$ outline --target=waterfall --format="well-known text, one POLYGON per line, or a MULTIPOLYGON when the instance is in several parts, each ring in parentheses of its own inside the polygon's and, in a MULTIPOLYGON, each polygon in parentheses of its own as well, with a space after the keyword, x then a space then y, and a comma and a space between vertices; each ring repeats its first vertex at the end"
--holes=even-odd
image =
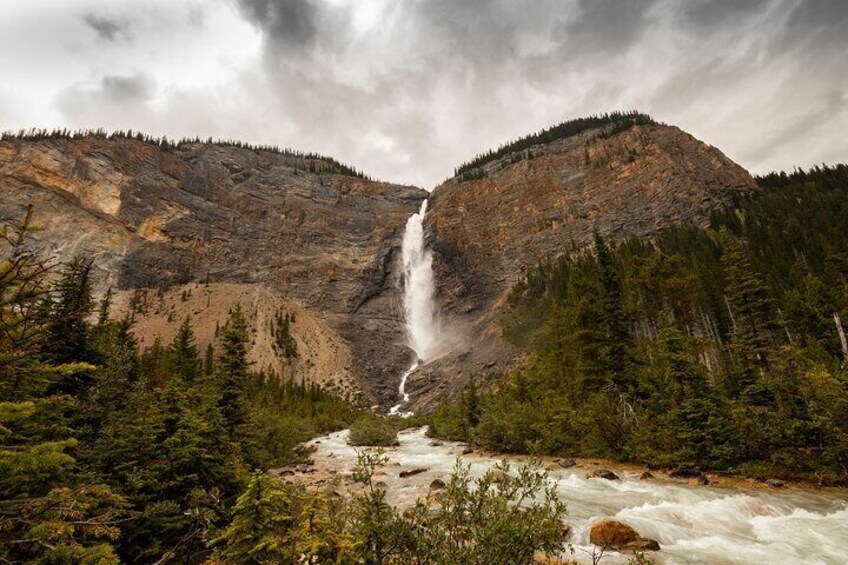
POLYGON ((425 362, 434 354, 439 343, 439 330, 434 301, 435 287, 432 266, 432 253, 425 248, 424 227, 423 223, 427 208, 428 201, 424 200, 418 213, 411 216, 407 222, 402 243, 402 258, 404 278, 404 286, 403 297, 406 333, 409 347, 416 353, 417 359, 402 377, 399 389, 400 403, 390 409, 390 414, 405 416, 412 414, 400 412, 401 407, 410 399, 405 390, 406 381, 409 375, 418 368, 419 362, 425 362))

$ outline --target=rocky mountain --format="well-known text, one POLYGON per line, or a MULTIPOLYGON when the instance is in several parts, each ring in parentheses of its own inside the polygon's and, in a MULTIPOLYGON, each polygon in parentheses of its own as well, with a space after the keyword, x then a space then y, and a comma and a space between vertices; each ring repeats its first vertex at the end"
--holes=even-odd
MULTIPOLYGON (((332 160, 318 156, 216 143, 188 142, 175 145, 126 136, 85 136, 7 137, 0 142, 0 216, 19 217, 30 202, 43 229, 36 238, 45 251, 63 261, 81 252, 96 258, 98 291, 116 288, 115 315, 129 312, 136 316, 136 334, 147 345, 158 335, 167 342, 187 314, 193 318, 201 348, 213 340, 231 305, 242 303, 252 323, 252 356, 257 368, 269 368, 286 377, 318 382, 364 403, 392 404, 400 377, 413 356, 405 344, 400 289, 400 243, 406 219, 418 209, 427 192, 418 188, 371 181, 332 160), (290 329, 298 346, 298 357, 286 359, 275 342, 276 320, 280 313, 295 315, 290 329)), ((613 239, 649 235, 668 225, 688 222, 704 224, 713 210, 731 205, 735 194, 756 188, 749 174, 718 151, 673 126, 658 124, 646 116, 632 114, 566 123, 478 158, 433 191, 425 221, 428 245, 434 251, 437 297, 447 338, 443 354, 421 368, 408 380, 415 410, 459 389, 471 373, 484 377, 506 369, 519 355, 500 338, 499 318, 509 289, 538 261, 584 248, 595 229, 613 239)))
POLYGON ((27 205, 33 203, 36 220, 44 230, 35 236, 45 252, 63 262, 80 253, 95 258, 98 292, 112 286, 117 292, 114 316, 131 311, 136 317, 135 330, 142 344, 150 344, 157 334, 168 342, 186 315, 192 316, 201 347, 214 340, 216 327, 225 321, 228 309, 238 301, 247 311, 253 335, 252 357, 256 368, 270 368, 287 377, 316 381, 364 402, 392 401, 398 376, 408 365, 411 354, 404 344, 403 317, 398 308, 398 247, 406 219, 420 206, 425 190, 368 180, 331 160, 313 156, 211 143, 162 144, 125 136, 107 139, 92 135, 72 138, 19 139, 8 135, 0 144, 0 216, 21 217, 27 205), (285 359, 273 342, 277 313, 294 314, 291 330, 300 351, 297 358, 285 359))
POLYGON ((501 372, 517 355, 500 337, 499 317, 509 290, 528 269, 542 260, 585 248, 595 229, 613 241, 632 236, 648 236, 669 225, 685 223, 706 224, 712 211, 731 205, 735 194, 756 189, 751 175, 720 152, 673 126, 656 123, 645 115, 617 115, 605 124, 582 120, 557 126, 565 130, 561 137, 541 134, 505 147, 462 168, 460 174, 434 189, 426 221, 435 258, 436 278, 445 327, 452 331, 453 342, 444 355, 415 373, 407 386, 420 407, 430 404, 433 399, 462 385, 471 372, 483 377, 501 372))

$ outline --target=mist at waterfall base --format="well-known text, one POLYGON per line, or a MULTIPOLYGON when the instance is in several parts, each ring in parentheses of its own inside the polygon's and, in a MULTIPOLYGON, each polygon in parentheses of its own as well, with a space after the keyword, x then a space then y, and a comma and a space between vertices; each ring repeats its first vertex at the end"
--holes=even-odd
POLYGON ((411 216, 407 222, 402 243, 403 287, 403 301, 406 333, 409 347, 416 353, 416 359, 402 377, 399 387, 400 403, 390 408, 390 414, 407 418, 413 413, 402 411, 402 407, 409 401, 409 395, 405 390, 407 379, 418 367, 422 363, 432 358, 438 351, 442 343, 442 334, 435 306, 435 283, 432 265, 433 259, 432 254, 426 247, 424 222, 428 201, 424 200, 418 213, 411 216))

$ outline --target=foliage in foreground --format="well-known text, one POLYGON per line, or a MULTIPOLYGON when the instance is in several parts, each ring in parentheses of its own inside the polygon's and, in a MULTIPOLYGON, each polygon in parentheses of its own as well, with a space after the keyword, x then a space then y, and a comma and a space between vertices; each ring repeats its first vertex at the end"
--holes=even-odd
POLYGON ((738 202, 738 209, 716 216, 710 230, 687 226, 664 230, 654 240, 634 239, 612 248, 598 235, 590 252, 571 253, 531 271, 514 290, 504 324, 506 337, 529 352, 528 364, 480 394, 472 382, 458 402, 438 409, 431 417, 431 435, 473 441, 495 451, 580 454, 663 464, 695 463, 707 468, 736 470, 759 476, 803 477, 830 483, 848 483, 848 345, 844 340, 848 300, 848 165, 791 174, 760 178, 763 190, 738 202))
POLYGON ((563 519, 565 511, 546 475, 538 466, 526 466, 513 471, 506 462, 482 478, 472 480, 468 468, 458 464, 445 489, 432 493, 401 514, 386 502, 385 493, 373 480, 374 472, 388 460, 379 454, 361 454, 354 479, 362 485, 362 491, 349 499, 329 497, 321 493, 308 493, 259 473, 252 476, 247 488, 237 501, 232 522, 217 540, 216 560, 222 563, 250 563, 427 564, 531 564, 535 550, 554 555, 563 549, 563 519))
POLYGON ((190 320, 185 321, 171 344, 155 343, 141 352, 132 334, 133 319, 110 320, 108 292, 94 324, 92 320, 92 261, 77 259, 63 266, 54 284, 55 268, 34 255, 27 240, 33 224, 31 208, 20 222, 7 221, 0 232, 0 492, 0 561, 7 563, 109 563, 200 562, 209 556, 208 544, 229 521, 230 508, 249 477, 250 470, 299 460, 305 455, 295 446, 318 434, 347 426, 357 411, 315 387, 280 382, 252 372, 247 359, 248 332, 244 313, 239 306, 232 310, 204 364, 200 361, 190 320))

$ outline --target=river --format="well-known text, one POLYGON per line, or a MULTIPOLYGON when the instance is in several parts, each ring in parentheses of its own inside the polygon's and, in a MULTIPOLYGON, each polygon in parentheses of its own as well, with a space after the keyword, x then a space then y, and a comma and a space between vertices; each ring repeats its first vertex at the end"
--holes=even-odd
MULTIPOLYGON (((790 487, 775 489, 733 480, 733 488, 710 486, 690 486, 685 482, 668 479, 639 480, 641 469, 612 467, 622 481, 584 478, 592 462, 580 462, 580 466, 564 470, 548 459, 546 465, 561 497, 567 506, 567 520, 573 527, 567 542, 574 550, 573 558, 582 563, 591 563, 588 527, 601 518, 613 518, 631 525, 643 536, 659 541, 662 550, 650 555, 660 565, 692 564, 845 565, 848 561, 848 490, 790 487)), ((471 466, 472 475, 481 476, 502 458, 472 454, 462 456, 463 444, 448 442, 432 442, 422 429, 403 431, 399 436, 400 446, 386 450, 390 462, 376 479, 386 482, 389 502, 403 508, 426 494, 430 482, 436 478, 447 479, 458 459, 471 466), (428 471, 403 479, 399 477, 399 471, 424 467, 428 471)), ((356 464, 357 450, 346 443, 347 431, 342 431, 309 442, 316 448, 313 459, 320 472, 344 477, 356 464)), ((610 553, 600 563, 611 565, 627 562, 627 556, 610 553)), ((512 462, 527 461, 526 457, 511 457, 512 462)))

